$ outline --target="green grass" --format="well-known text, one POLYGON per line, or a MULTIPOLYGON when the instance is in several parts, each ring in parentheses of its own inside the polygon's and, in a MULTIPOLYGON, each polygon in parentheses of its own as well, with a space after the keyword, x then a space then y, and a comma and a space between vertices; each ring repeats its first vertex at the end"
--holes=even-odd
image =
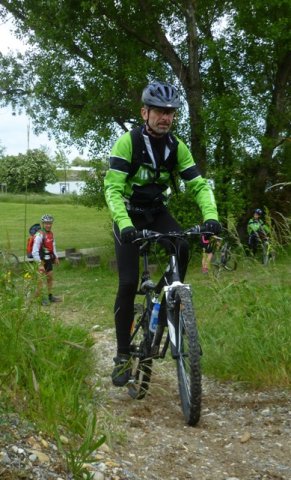
POLYGON ((34 294, 38 273, 31 268, 29 278, 25 278, 22 274, 18 276, 9 272, 0 272, 0 308, 1 312, 0 329, 0 375, 2 390, 13 397, 20 398, 26 403, 32 417, 45 422, 46 425, 69 424, 72 428, 78 407, 72 391, 79 391, 80 401, 86 389, 84 379, 92 369, 92 349, 93 341, 87 331, 76 324, 64 324, 60 318, 52 318, 50 314, 42 309, 39 303, 34 298, 34 294))
MULTIPOLYGON (((97 359, 92 360, 90 331, 93 326, 99 331, 112 329, 111 340, 115 345, 113 308, 117 286, 117 273, 109 268, 109 260, 113 254, 113 244, 108 213, 69 204, 51 204, 47 211, 56 217, 55 232, 59 248, 105 246, 101 252, 101 266, 90 269, 84 265, 73 267, 65 258, 54 270, 54 293, 63 297, 63 302, 52 307, 46 312, 34 303, 27 300, 32 297, 37 283, 33 265, 28 265, 31 277, 24 279, 22 270, 14 279, 5 272, 0 273, 0 360, 1 402, 6 401, 49 429, 57 425, 82 434, 82 425, 91 431, 88 426, 92 413, 89 408, 106 400, 93 398, 91 384, 87 380, 99 374, 97 359)), ((201 275, 201 250, 192 257, 186 280, 193 286, 193 295, 203 353, 203 374, 225 381, 234 380, 252 388, 263 388, 273 386, 289 388, 291 383, 290 267, 290 253, 280 249, 275 265, 265 267, 247 257, 238 257, 238 271, 222 273, 219 277, 201 275)), ((25 214, 24 205, 13 202, 5 204, 5 209, 1 208, 1 222, 0 245, 6 245, 11 239, 14 252, 21 248, 26 214, 27 224, 34 223, 44 212, 43 205, 30 203, 25 214)), ((69 461, 74 463, 74 453, 69 461)))
POLYGON ((0 193, 0 203, 34 204, 46 205, 57 204, 72 204, 78 202, 78 198, 76 194, 71 194, 61 195, 53 194, 46 192, 47 193, 40 194, 34 193, 22 194, 0 193))
POLYGON ((107 210, 97 211, 97 209, 89 208, 75 204, 58 204, 60 203, 46 205, 33 203, 24 204, 18 203, 0 203, 0 222, 1 226, 0 233, 0 249, 8 249, 18 255, 24 255, 28 236, 28 230, 31 225, 40 221, 41 216, 45 213, 51 213, 55 218, 55 222, 53 228, 56 240, 57 250, 61 251, 67 248, 87 248, 100 246, 101 247, 107 246, 111 239, 110 218, 107 210))
POLYGON ((263 267, 259 264, 249 265, 248 269, 225 275, 218 280, 208 281, 207 296, 209 300, 209 306, 206 310, 203 306, 200 289, 197 289, 198 315, 204 355, 203 360, 204 373, 223 380, 232 380, 242 382, 253 387, 282 386, 291 387, 291 352, 290 345, 291 329, 290 320, 291 316, 290 291, 290 267, 284 258, 282 262, 271 268, 263 267))
POLYGON ((93 348, 94 340, 89 330, 76 322, 64 322, 62 316, 53 316, 49 310, 45 311, 34 297, 38 276, 36 269, 30 265, 27 272, 21 271, 17 273, 0 270, 0 394, 0 412, 16 412, 27 417, 46 433, 54 436, 66 460, 69 470, 77 480, 90 477, 84 463, 104 441, 105 437, 96 416, 96 402, 101 402, 101 396, 96 393, 97 380, 92 381, 96 371, 96 361, 93 348), (60 438, 63 433, 71 439, 68 448, 63 447, 60 438))
MULTIPOLYGON (((291 305, 288 299, 290 292, 290 273, 289 256, 282 253, 275 266, 266 268, 257 262, 251 261, 247 258, 240 258, 237 272, 224 272, 218 279, 211 275, 203 276, 200 272, 200 255, 192 260, 188 270, 187 281, 192 284, 194 299, 203 351, 203 370, 205 374, 224 380, 231 380, 243 382, 254 387, 272 385, 291 386, 291 351, 290 347, 291 327, 290 323, 291 313, 291 305)), ((108 261, 105 257, 102 266, 91 270, 84 267, 76 268, 70 267, 65 260, 55 273, 58 290, 57 294, 64 293, 64 302, 58 307, 66 319, 71 316, 69 312, 75 311, 71 321, 76 321, 85 326, 90 327, 96 324, 102 329, 114 326, 113 317, 113 307, 117 285, 117 274, 108 270, 108 261)))

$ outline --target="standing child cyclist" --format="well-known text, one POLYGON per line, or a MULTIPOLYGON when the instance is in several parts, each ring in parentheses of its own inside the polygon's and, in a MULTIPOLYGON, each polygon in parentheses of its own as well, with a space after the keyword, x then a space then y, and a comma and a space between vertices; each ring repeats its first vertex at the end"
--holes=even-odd
MULTIPOLYGON (((52 294, 53 282, 53 264, 59 264, 59 260, 57 256, 55 240, 52 230, 52 226, 54 219, 50 214, 44 214, 41 219, 41 229, 36 232, 32 250, 32 256, 35 262, 39 264, 38 270, 41 275, 45 275, 48 293, 48 297, 43 297, 42 301, 42 305, 48 305, 51 303, 60 302, 60 299, 52 294)), ((38 285, 36 296, 40 296, 42 288, 42 278, 38 285)))
MULTIPOLYGON (((130 330, 134 315, 134 301, 139 279, 139 248, 131 242, 136 238, 137 231, 145 229, 167 233, 171 231, 182 231, 181 227, 167 209, 167 192, 174 182, 174 175, 178 174, 201 209, 206 229, 216 234, 221 231, 213 192, 207 182, 201 175, 187 146, 178 138, 170 132, 176 109, 180 107, 181 103, 177 89, 172 85, 155 80, 143 90, 141 114, 145 124, 122 135, 113 146, 110 158, 110 166, 105 178, 105 196, 113 221, 113 229, 119 278, 119 284, 114 309, 117 344, 117 353, 114 359, 115 366, 111 376, 114 386, 123 386, 128 382, 130 375, 130 330)), ((179 257, 180 274, 182 281, 185 276, 188 262, 188 244, 184 239, 176 243, 179 257)), ((160 317, 164 319, 165 301, 161 302, 160 317)))

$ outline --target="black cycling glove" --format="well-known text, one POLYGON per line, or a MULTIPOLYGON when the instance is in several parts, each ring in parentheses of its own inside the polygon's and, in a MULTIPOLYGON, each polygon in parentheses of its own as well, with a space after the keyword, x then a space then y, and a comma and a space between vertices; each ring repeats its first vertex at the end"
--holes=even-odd
POLYGON ((130 243, 135 240, 137 235, 137 229, 136 231, 135 227, 127 227, 123 229, 122 229, 120 233, 121 242, 125 244, 130 243))
POLYGON ((222 228, 219 222, 215 220, 211 220, 211 219, 205 221, 202 226, 204 231, 212 232, 216 235, 217 235, 221 232, 222 228))

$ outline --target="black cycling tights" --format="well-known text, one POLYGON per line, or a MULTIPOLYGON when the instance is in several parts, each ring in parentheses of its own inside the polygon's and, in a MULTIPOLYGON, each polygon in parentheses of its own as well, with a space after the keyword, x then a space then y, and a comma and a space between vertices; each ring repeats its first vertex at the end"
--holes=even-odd
MULTIPOLYGON (((114 223, 113 227, 115 242, 115 247, 119 278, 119 285, 114 308, 117 343, 117 349, 118 353, 129 353, 130 333, 130 329, 134 316, 134 301, 139 279, 139 253, 138 246, 131 244, 121 244, 118 227, 114 223)), ((131 219, 134 225, 137 230, 147 229, 163 233, 182 230, 179 225, 166 209, 162 211, 154 214, 150 220, 145 218, 145 216, 140 214, 132 214, 131 219)), ((183 280, 185 276, 188 263, 189 253, 189 248, 187 240, 178 240, 178 253, 181 279, 183 280)))

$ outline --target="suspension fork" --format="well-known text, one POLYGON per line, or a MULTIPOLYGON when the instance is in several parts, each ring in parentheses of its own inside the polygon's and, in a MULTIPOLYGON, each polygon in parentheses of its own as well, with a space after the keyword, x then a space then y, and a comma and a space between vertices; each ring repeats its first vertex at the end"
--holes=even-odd
POLYGON ((179 321, 177 322, 174 315, 176 306, 175 294, 177 287, 181 287, 185 288, 191 292, 191 284, 184 284, 179 281, 174 281, 171 285, 164 288, 166 297, 167 313, 167 321, 168 325, 169 337, 171 345, 171 349, 173 358, 176 358, 179 353, 179 321))

